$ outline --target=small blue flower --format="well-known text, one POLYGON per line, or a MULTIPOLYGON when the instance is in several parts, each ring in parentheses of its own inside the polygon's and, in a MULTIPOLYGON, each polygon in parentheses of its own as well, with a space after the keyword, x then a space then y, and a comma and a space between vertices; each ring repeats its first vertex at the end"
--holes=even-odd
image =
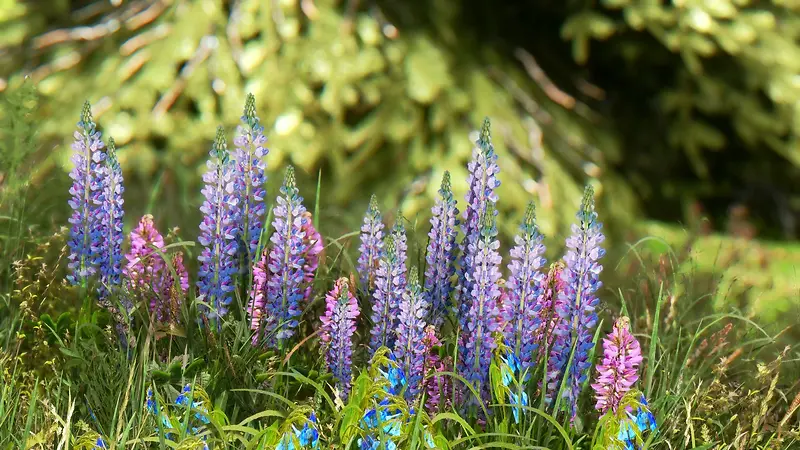
POLYGON ((94 449, 107 449, 108 447, 106 443, 102 437, 98 437, 95 443, 95 445, 94 449))

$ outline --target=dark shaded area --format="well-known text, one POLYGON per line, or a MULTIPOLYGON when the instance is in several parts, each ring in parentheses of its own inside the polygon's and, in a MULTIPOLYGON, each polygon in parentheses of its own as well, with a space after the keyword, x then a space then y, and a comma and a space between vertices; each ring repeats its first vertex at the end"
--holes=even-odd
MULTIPOLYGON (((761 143, 753 144, 744 142, 735 131, 729 117, 708 116, 694 110, 695 115, 725 134, 726 144, 722 150, 702 150, 702 159, 708 170, 707 178, 697 174, 686 151, 669 144, 669 130, 675 120, 663 107, 660 95, 668 88, 679 86, 683 63, 679 54, 671 52, 645 32, 622 32, 603 42, 591 41, 588 64, 581 66, 573 61, 571 43, 561 38, 561 29, 565 21, 583 6, 578 2, 516 0, 505 2, 470 0, 463 3, 457 16, 463 30, 453 48, 455 54, 481 56, 474 49, 488 46, 510 60, 515 60, 514 49, 521 48, 532 54, 551 80, 559 87, 603 116, 602 127, 609 127, 621 138, 623 157, 610 167, 624 175, 637 192, 644 212, 649 218, 673 222, 685 222, 685 211, 696 202, 705 210, 718 230, 725 230, 733 210, 744 210, 761 237, 771 239, 795 239, 800 208, 791 201, 800 194, 796 181, 800 176, 800 169, 761 143), (577 87, 582 80, 603 89, 605 95, 602 101, 587 95, 577 87)), ((402 28, 416 27, 435 32, 435 16, 442 13, 427 1, 395 2, 379 1, 382 11, 402 28)), ((714 58, 703 63, 718 73, 730 74, 730 84, 744 84, 736 59, 714 58)))

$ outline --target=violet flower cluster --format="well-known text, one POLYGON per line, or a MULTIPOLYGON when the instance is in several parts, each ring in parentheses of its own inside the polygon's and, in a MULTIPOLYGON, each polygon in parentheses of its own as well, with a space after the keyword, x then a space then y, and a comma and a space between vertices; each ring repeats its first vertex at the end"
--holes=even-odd
POLYGON ((101 301, 106 300, 112 290, 121 284, 122 264, 123 220, 124 213, 123 206, 124 201, 122 195, 124 191, 122 171, 116 155, 115 141, 110 137, 104 167, 101 168, 100 193, 94 200, 97 215, 96 219, 100 230, 99 239, 94 243, 93 253, 97 255, 100 272, 100 283, 98 290, 101 301))
POLYGON ((510 352, 521 363, 521 371, 526 378, 530 376, 536 363, 537 336, 541 323, 540 315, 541 309, 541 285, 545 277, 539 270, 545 264, 543 238, 536 225, 534 206, 532 202, 528 206, 519 234, 515 238, 515 246, 510 250, 511 261, 508 266, 510 276, 505 287, 506 294, 502 307, 504 341, 510 352))
POLYGON ((462 226, 464 238, 460 246, 461 254, 459 266, 457 285, 455 291, 455 301, 460 328, 466 330, 471 305, 473 288, 470 283, 470 274, 473 270, 475 255, 473 250, 478 248, 476 244, 481 238, 481 222, 487 210, 491 207, 494 215, 498 198, 495 190, 499 187, 497 158, 491 141, 489 121, 486 117, 482 126, 479 138, 473 151, 472 159, 468 165, 468 174, 467 182, 469 189, 465 197, 467 205, 463 213, 464 219, 462 226))
POLYGON ((304 269, 308 247, 304 230, 310 222, 296 183, 294 168, 290 165, 286 171, 284 182, 281 188, 274 211, 273 226, 275 230, 270 239, 272 246, 268 259, 265 284, 265 311, 261 317, 263 330, 269 336, 268 345, 275 347, 281 347, 285 341, 293 336, 298 323, 297 319, 301 313, 300 304, 305 292, 304 285, 305 274, 304 269))
POLYGON ((420 285, 416 268, 412 268, 410 273, 407 287, 403 293, 399 308, 399 318, 396 332, 397 336, 393 353, 399 362, 401 368, 406 375, 408 384, 405 394, 406 399, 410 402, 414 402, 421 390, 425 364, 425 319, 428 314, 429 305, 420 285))
POLYGON ((101 241, 107 237, 102 235, 102 229, 97 219, 96 207, 101 201, 105 153, 103 152, 104 144, 93 120, 88 100, 83 107, 80 120, 77 125, 78 129, 74 134, 72 162, 74 166, 69 175, 73 182, 69 191, 70 197, 68 204, 73 211, 69 220, 71 224, 69 238, 67 243, 70 250, 68 257, 68 266, 69 272, 67 279, 74 285, 85 285, 90 277, 96 273, 97 251, 101 241))
POLYGON ((461 374, 481 395, 484 400, 488 400, 490 392, 489 385, 489 370, 496 343, 492 334, 498 330, 500 312, 498 307, 501 294, 499 283, 501 258, 499 254, 499 243, 497 236, 495 209, 490 207, 484 212, 479 240, 470 244, 470 251, 474 256, 472 270, 466 274, 469 284, 472 288, 470 309, 467 318, 463 343, 459 349, 461 374))
POLYGON ((438 327, 442 326, 446 316, 453 287, 451 279, 455 272, 455 267, 454 263, 457 249, 456 240, 459 222, 457 218, 459 211, 456 206, 456 201, 451 190, 450 173, 445 171, 439 192, 440 197, 432 208, 431 227, 426 255, 425 289, 430 305, 430 323, 438 327))
POLYGON ((236 234, 240 246, 239 251, 243 256, 243 269, 248 268, 257 257, 258 246, 264 223, 264 216, 266 211, 264 186, 267 179, 265 172, 266 168, 266 157, 269 151, 265 146, 266 140, 264 133, 264 128, 260 123, 255 110, 255 99, 252 94, 248 94, 241 120, 242 124, 238 126, 234 143, 236 149, 233 154, 234 166, 233 180, 237 201, 241 211, 241 218, 237 223, 236 234))
POLYGON ((364 218, 360 236, 361 242, 359 249, 358 270, 361 284, 366 291, 371 293, 375 287, 375 283, 383 248, 383 231, 384 227, 381 214, 378 208, 376 196, 373 194, 370 199, 369 205, 364 218))
POLYGON ((449 409, 450 405, 450 396, 447 395, 450 390, 451 377, 444 375, 435 375, 438 373, 452 371, 452 361, 451 357, 441 358, 438 352, 441 343, 436 333, 437 328, 433 325, 429 325, 425 328, 423 341, 425 359, 424 368, 425 377, 423 381, 424 391, 426 395, 425 408, 429 414, 433 415, 440 411, 449 409))
POLYGON ((232 292, 235 288, 233 276, 238 272, 236 255, 238 247, 236 236, 237 226, 240 216, 240 206, 234 192, 234 165, 229 157, 224 129, 219 126, 207 165, 208 170, 203 176, 204 186, 202 190, 205 200, 200 209, 203 214, 198 240, 203 249, 198 259, 200 263, 197 286, 204 305, 200 305, 200 309, 208 319, 213 321, 224 317, 232 300, 232 292))
POLYGON ((303 271, 303 285, 304 283, 303 298, 304 302, 308 302, 312 296, 313 284, 324 248, 321 234, 314 227, 311 212, 305 211, 301 220, 301 228, 303 235, 305 250, 303 257, 304 262, 302 267, 303 271))
POLYGON ((358 303, 347 278, 343 277, 335 282, 333 289, 326 295, 326 310, 321 319, 322 324, 320 338, 322 342, 326 365, 336 380, 342 399, 346 400, 350 391, 352 372, 353 339, 356 329, 356 321, 360 313, 358 303))
POLYGON ((638 379, 638 367, 642 361, 640 344, 630 332, 630 320, 623 315, 616 322, 611 332, 603 341, 603 361, 597 365, 597 377, 592 385, 596 395, 596 409, 602 414, 610 410, 616 413, 621 400, 631 389, 638 379))
POLYGON ((371 320, 373 324, 371 331, 370 348, 373 353, 382 346, 389 348, 394 348, 399 307, 406 281, 405 268, 401 261, 401 256, 398 247, 398 237, 393 231, 385 238, 383 253, 379 262, 379 267, 376 273, 375 290, 373 296, 371 320))
POLYGON ((563 387, 563 394, 573 419, 577 413, 577 400, 591 364, 589 353, 593 346, 593 332, 598 320, 596 309, 599 301, 595 294, 602 284, 598 277, 603 268, 597 261, 606 253, 601 246, 604 239, 594 206, 593 189, 587 186, 578 216, 578 223, 572 225, 572 234, 566 241, 567 252, 564 257, 565 267, 561 274, 564 285, 564 291, 560 293, 560 301, 557 312, 561 319, 554 332, 556 336, 551 357, 558 374, 567 373, 566 381, 567 385, 563 387), (574 355, 571 364, 567 367, 574 346, 574 355))

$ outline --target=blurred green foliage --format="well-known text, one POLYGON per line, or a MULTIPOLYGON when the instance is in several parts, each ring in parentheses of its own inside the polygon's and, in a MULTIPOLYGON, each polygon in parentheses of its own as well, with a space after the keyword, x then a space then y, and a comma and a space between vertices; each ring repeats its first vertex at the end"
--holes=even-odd
POLYGON ((394 26, 376 5, 325 0, 235 1, 210 0, 172 2, 92 2, 79 8, 62 1, 63 14, 58 20, 23 2, 11 2, 14 19, 4 18, 25 32, 0 34, 5 50, 0 56, 9 90, 19 84, 26 73, 37 83, 42 97, 40 131, 44 144, 58 149, 45 163, 40 175, 68 170, 68 146, 82 97, 89 98, 102 131, 116 140, 121 164, 125 168, 127 220, 132 221, 148 210, 164 225, 178 225, 192 233, 198 224, 199 181, 215 126, 221 122, 233 133, 247 93, 252 92, 268 132, 269 170, 276 174, 290 161, 307 174, 305 198, 313 198, 313 184, 322 170, 322 188, 329 203, 322 206, 323 223, 340 223, 328 233, 353 229, 374 191, 390 220, 398 208, 412 221, 418 213, 425 217, 445 169, 452 170, 456 195, 465 194, 466 163, 471 156, 471 134, 486 115, 491 118, 503 176, 500 193, 507 234, 514 232, 528 198, 537 199, 543 230, 552 235, 572 221, 583 184, 593 182, 599 192, 614 193, 600 201, 601 212, 617 223, 628 223, 637 212, 633 196, 622 177, 604 169, 619 157, 616 137, 550 100, 522 69, 459 29, 457 3, 440 0, 429 3, 430 13, 437 19, 432 29, 394 26))

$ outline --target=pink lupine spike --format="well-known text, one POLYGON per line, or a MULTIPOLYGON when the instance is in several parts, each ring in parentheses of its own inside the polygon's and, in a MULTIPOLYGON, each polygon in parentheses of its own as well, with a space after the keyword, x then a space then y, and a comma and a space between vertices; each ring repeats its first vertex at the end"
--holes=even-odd
POLYGON ((597 375, 596 382, 591 385, 596 394, 597 401, 595 407, 602 415, 610 409, 615 412, 624 396, 632 387, 638 379, 638 368, 642 361, 640 344, 630 332, 630 321, 628 317, 622 316, 616 322, 610 334, 603 341, 604 355, 602 363, 597 366, 597 375))

